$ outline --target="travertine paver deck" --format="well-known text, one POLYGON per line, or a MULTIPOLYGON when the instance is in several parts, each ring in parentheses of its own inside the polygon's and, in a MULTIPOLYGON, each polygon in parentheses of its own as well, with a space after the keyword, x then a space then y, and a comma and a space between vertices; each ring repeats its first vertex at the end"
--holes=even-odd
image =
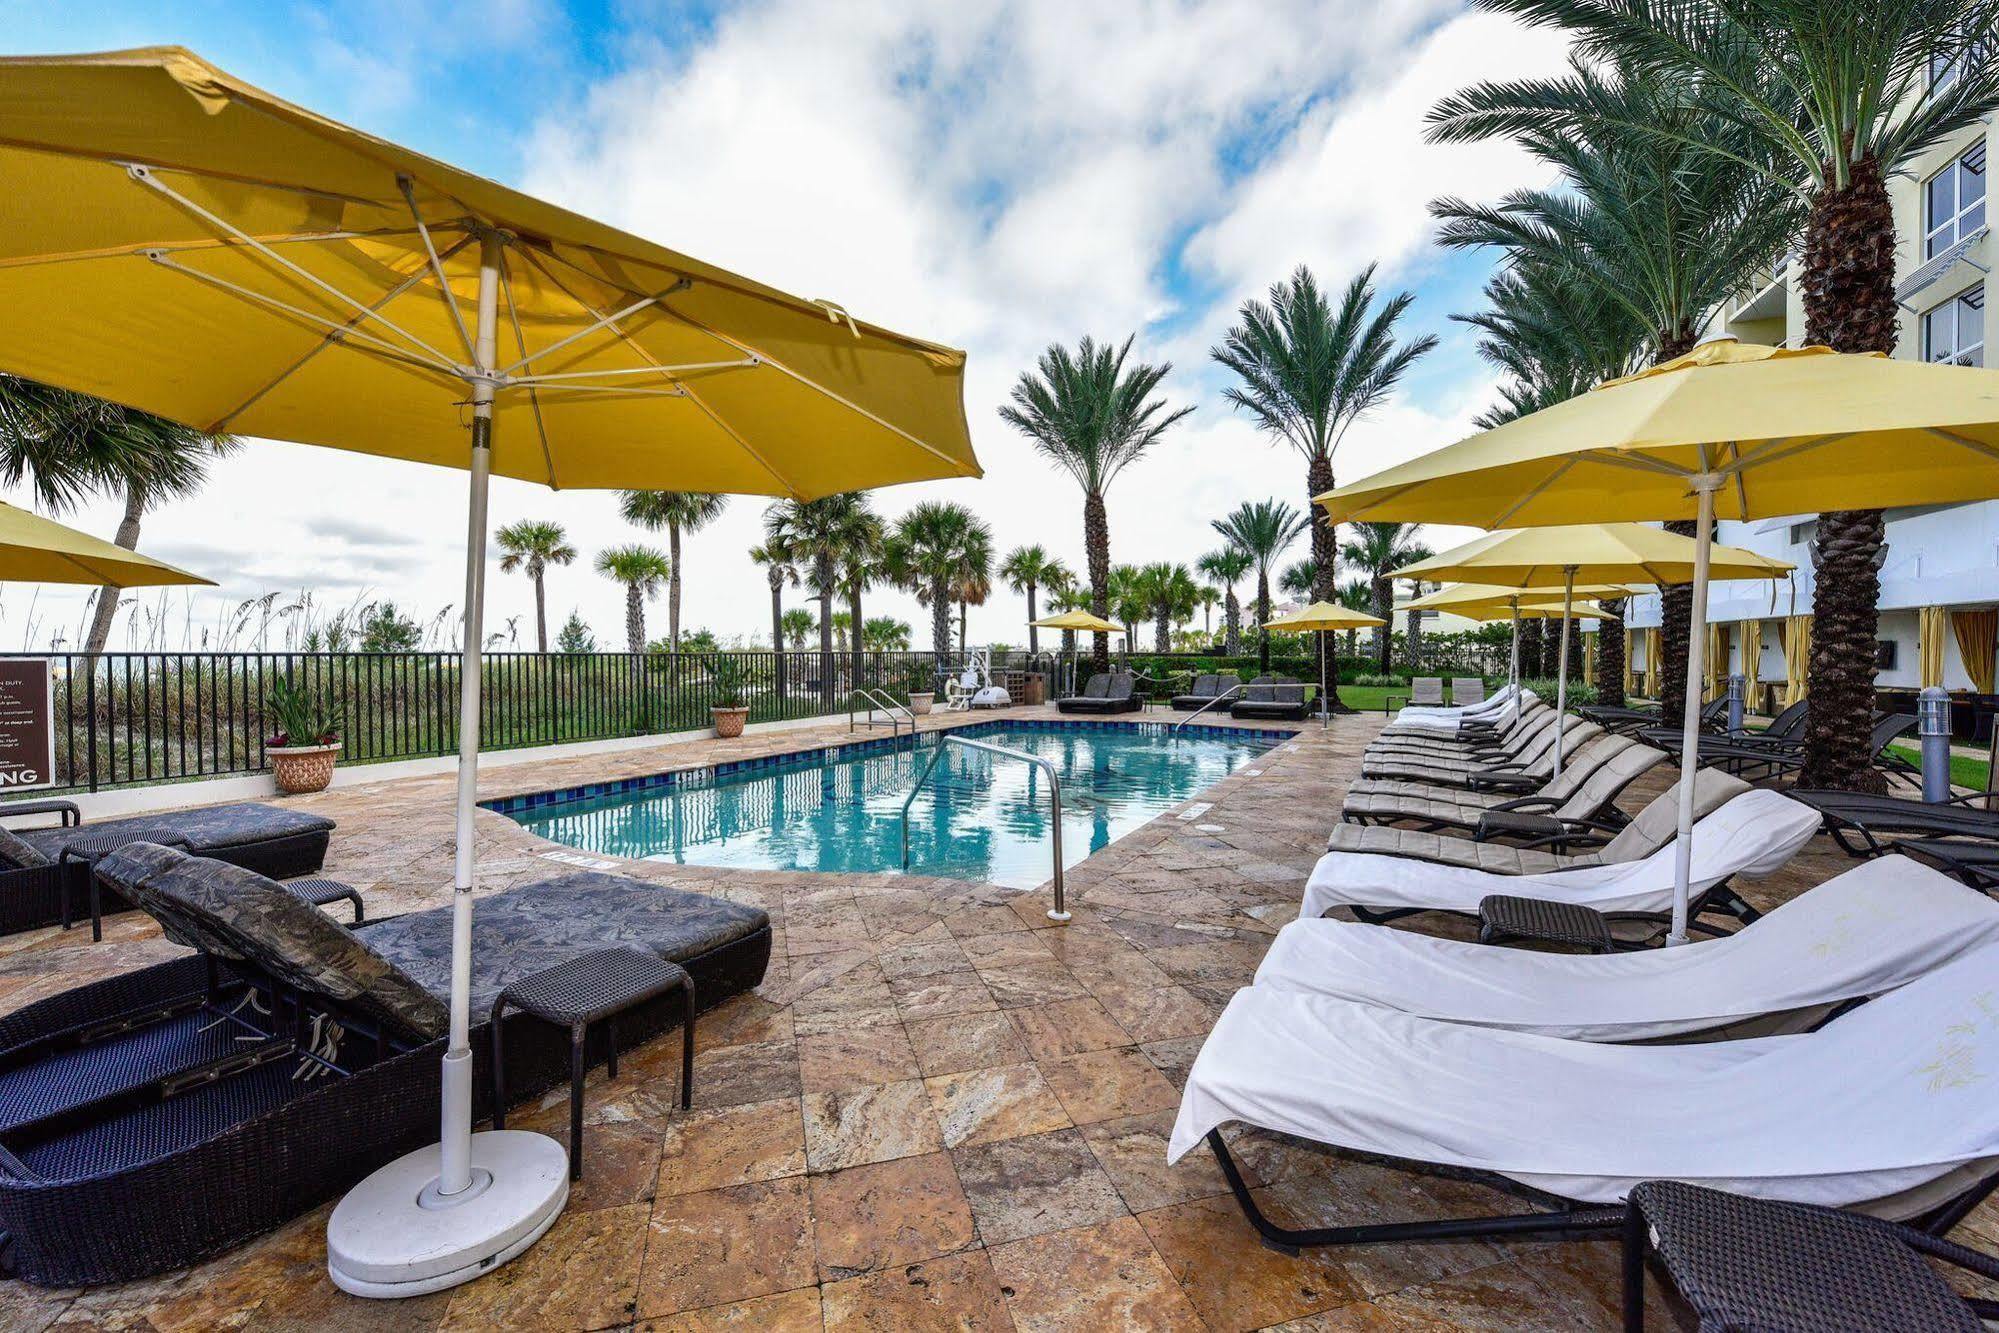
MULTIPOLYGON (((524 1257, 466 1288, 400 1304, 351 1301, 324 1278, 324 1208, 195 1271, 78 1295, 0 1284, 0 1327, 437 1329, 1002 1328, 1587 1329, 1616 1327, 1616 1254, 1608 1242, 1375 1247, 1288 1258, 1259 1247, 1205 1154, 1168 1168, 1163 1149, 1184 1074, 1227 996, 1250 979, 1272 933, 1289 919, 1378 717, 1350 717, 1323 733, 1315 726, 1197 798, 1206 811, 1168 813, 1081 864, 1068 876, 1076 920, 1059 928, 1044 919, 1045 895, 888 875, 775 873, 629 863, 629 873, 764 906, 774 920, 775 952, 765 984, 702 1020, 695 1110, 676 1112, 677 1036, 635 1051, 614 1083, 592 1075, 588 1175, 552 1232, 524 1257)), ((372 915, 439 904, 449 896, 451 778, 438 776, 345 789, 298 802, 340 820, 327 870, 366 888, 372 915)), ((1494 1192, 1251 1134, 1241 1144, 1265 1210, 1305 1225, 1513 1207, 1494 1192)), ((126 913, 94 949, 83 932, 44 931, 0 941, 0 1010, 173 952, 141 914, 126 913)), ((845 736, 845 724, 491 770, 480 788, 487 796, 807 747, 845 736)), ((485 888, 499 889, 554 869, 550 846, 499 816, 481 815, 480 870, 485 888)), ((1821 841, 1778 876, 1746 889, 1767 906, 1847 865, 1821 841)), ((518 1122, 563 1137, 567 1111, 559 1090, 518 1122)), ((1967 1226, 1973 1244, 1999 1245, 1999 1222, 1989 1204, 1967 1226)), ((1643 800, 1670 780, 1656 775, 1631 800, 1643 800)))

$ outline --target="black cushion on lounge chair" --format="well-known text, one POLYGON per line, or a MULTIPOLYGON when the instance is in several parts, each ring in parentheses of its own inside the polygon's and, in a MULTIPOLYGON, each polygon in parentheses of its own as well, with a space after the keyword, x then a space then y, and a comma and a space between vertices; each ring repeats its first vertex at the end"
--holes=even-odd
POLYGON ((1099 714, 1134 711, 1142 707, 1142 702, 1134 694, 1135 678, 1132 672, 1123 671, 1112 674, 1099 673, 1092 676, 1081 696, 1064 698, 1057 701, 1058 711, 1099 714))
POLYGON ((195 855, 212 855, 258 843, 332 833, 334 822, 322 816, 265 803, 243 802, 134 816, 123 819, 92 822, 72 827, 23 830, 20 838, 54 861, 64 846, 77 837, 119 830, 124 827, 171 828, 195 855))
POLYGON ((1238 718, 1293 720, 1303 720, 1306 715, 1304 686, 1287 677, 1259 677, 1246 688, 1241 699, 1230 708, 1231 716, 1238 718))
POLYGON ((1171 705, 1175 710, 1186 711, 1196 710, 1217 698, 1219 677, 1211 673, 1196 674, 1188 693, 1171 697, 1171 705))

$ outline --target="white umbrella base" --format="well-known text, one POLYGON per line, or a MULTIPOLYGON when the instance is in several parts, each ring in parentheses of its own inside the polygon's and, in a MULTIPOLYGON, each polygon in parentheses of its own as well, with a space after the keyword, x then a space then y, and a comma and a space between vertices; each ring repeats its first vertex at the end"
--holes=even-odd
POLYGON ((470 1138, 473 1185, 455 1202, 435 1201, 428 1189, 439 1176, 441 1146, 427 1145, 384 1166, 354 1187, 336 1207, 328 1223, 328 1271, 336 1287, 355 1296, 403 1299, 453 1287, 488 1273, 530 1247, 556 1220, 569 1197, 568 1156, 560 1143, 541 1134, 508 1130, 477 1133, 470 1138))

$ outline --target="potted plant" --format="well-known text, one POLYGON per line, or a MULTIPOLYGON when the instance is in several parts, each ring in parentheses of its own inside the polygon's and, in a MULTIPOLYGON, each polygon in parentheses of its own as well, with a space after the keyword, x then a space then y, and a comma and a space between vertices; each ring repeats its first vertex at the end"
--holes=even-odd
POLYGON ((720 738, 738 738, 743 732, 748 712, 741 669, 732 661, 723 659, 715 662, 710 669, 712 693, 711 716, 715 735, 720 738))
POLYGON ((267 695, 266 708, 276 730, 264 743, 279 791, 289 794, 320 792, 329 786, 339 751, 342 720, 339 708, 283 679, 276 682, 267 695))
POLYGON ((908 675, 906 692, 911 713, 918 716, 926 715, 932 710, 935 694, 931 679, 921 669, 912 669, 908 675))

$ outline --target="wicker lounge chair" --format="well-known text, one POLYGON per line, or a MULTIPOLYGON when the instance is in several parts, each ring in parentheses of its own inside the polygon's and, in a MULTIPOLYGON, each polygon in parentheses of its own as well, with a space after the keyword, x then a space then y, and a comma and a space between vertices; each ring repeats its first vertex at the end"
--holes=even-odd
MULTIPOLYGON (((99 872, 197 954, 70 990, 0 1019, 0 1230, 8 1238, 0 1259, 12 1274, 43 1285, 85 1285, 130 1279, 192 1263, 283 1223, 435 1136, 450 963, 450 908, 422 912, 348 929, 260 874, 140 842, 101 861, 99 872)), ((615 875, 568 874, 482 898, 474 915, 472 1013, 485 1014, 500 986, 609 943, 645 948, 687 968, 704 1009, 758 984, 769 956, 769 921, 762 911, 615 875)), ((505 1045, 509 1094, 525 1097, 568 1077, 569 1034, 545 1024, 511 1020, 505 1045)), ((620 1040, 637 1042, 679 1019, 680 997, 669 994, 621 1019, 620 1040)), ((487 1112, 489 1045, 482 1022, 471 1033, 478 1116, 487 1112)), ((589 1058, 604 1058, 601 1036, 589 1058)))
POLYGON ((1773 1199, 1860 1209, 1942 1236, 1999 1184, 1999 1103, 1974 1071, 1999 1065, 1999 1023, 1965 1020, 1990 990, 1999 946, 1979 948, 1805 1034, 1674 1045, 1626 1045, 1566 1040, 1433 1020, 1346 1000, 1256 985, 1237 991, 1192 1065, 1167 1152, 1172 1162, 1206 1141, 1246 1217, 1266 1243, 1280 1249, 1530 1235, 1568 1237, 1619 1225, 1628 1193, 1643 1181, 1664 1176, 1773 1199), (1263 1214, 1221 1132, 1231 1122, 1452 1175, 1472 1174, 1532 1199, 1543 1211, 1310 1228, 1286 1227, 1263 1214))
POLYGON ((1758 1035, 1815 1027, 1833 1008, 1879 996, 1999 939, 1999 904, 1935 871, 1895 857, 1857 865, 1718 940, 1602 957, 1501 948, 1325 918, 1301 919, 1282 928, 1259 966, 1255 983, 1357 1001, 1427 1018, 1575 1040, 1628 1041, 1686 1037, 1754 1021, 1758 1035))
MULTIPOLYGON (((89 868, 84 862, 63 858, 63 850, 80 839, 111 834, 151 834, 183 844, 190 852, 235 864, 278 880, 313 875, 322 867, 335 822, 325 817, 269 803, 233 803, 84 823, 75 802, 51 799, 0 804, 0 817, 57 815, 58 825, 22 829, 0 827, 0 935, 50 925, 62 920, 65 888, 72 906, 87 901, 89 868)), ((114 892, 104 895, 103 912, 122 912, 130 906, 114 892)))
POLYGON ((1142 702, 1135 694, 1135 677, 1131 672, 1095 673, 1086 684, 1083 694, 1057 700, 1058 711, 1065 713, 1108 714, 1141 710, 1142 702))
POLYGON ((1665 753, 1625 737, 1600 734, 1576 746, 1561 775, 1550 779, 1535 795, 1509 796, 1510 785, 1499 790, 1471 790, 1389 781, 1358 780, 1349 791, 1342 811, 1347 822, 1358 824, 1399 824, 1430 831, 1457 829, 1475 833, 1492 813, 1532 817, 1548 833, 1557 832, 1571 820, 1595 827, 1621 826, 1616 801, 1630 784, 1666 760, 1665 753))
POLYGON ((1259 676, 1244 688, 1242 695, 1230 708, 1231 716, 1239 719, 1303 721, 1308 714, 1303 685, 1286 676, 1259 676))
POLYGON ((1215 703, 1219 699, 1225 698, 1242 687, 1240 678, 1232 673, 1197 675, 1189 693, 1172 697, 1170 702, 1173 709, 1180 711, 1196 711, 1215 703))
MULTIPOLYGON (((1340 849, 1323 855, 1309 877, 1299 916, 1321 917, 1335 907, 1346 906, 1360 919, 1377 924, 1428 910, 1476 914, 1487 895, 1508 894, 1582 904, 1602 912, 1663 919, 1674 898, 1677 786, 1651 802, 1630 824, 1596 849, 1569 854, 1376 827, 1341 826, 1334 838, 1373 844, 1368 851, 1340 849)), ((1781 867, 1813 836, 1818 822, 1814 812, 1774 791, 1747 788, 1725 775, 1702 772, 1695 784, 1697 818, 1692 835, 1691 916, 1713 909, 1749 922, 1756 911, 1727 886, 1735 875, 1764 876, 1781 867)))

